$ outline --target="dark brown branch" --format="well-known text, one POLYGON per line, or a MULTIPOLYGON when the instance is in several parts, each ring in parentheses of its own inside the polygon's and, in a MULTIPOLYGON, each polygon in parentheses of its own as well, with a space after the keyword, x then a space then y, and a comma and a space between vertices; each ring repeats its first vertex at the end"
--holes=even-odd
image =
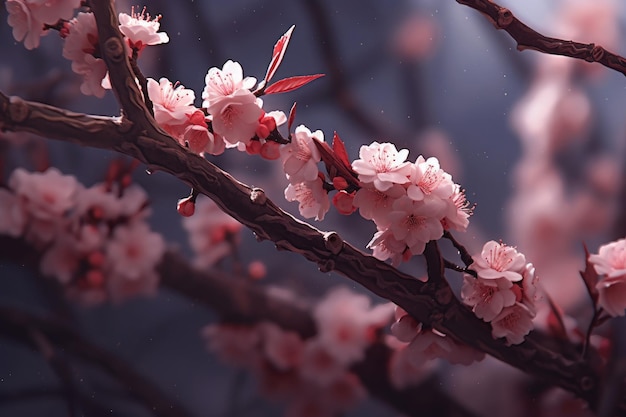
POLYGON ((626 75, 626 59, 608 51, 601 46, 591 43, 587 44, 544 36, 526 25, 514 16, 511 11, 489 0, 455 0, 459 3, 479 11, 498 29, 506 31, 517 43, 517 49, 521 51, 526 49, 530 49, 548 54, 565 56, 591 62, 596 62, 606 67, 626 75))

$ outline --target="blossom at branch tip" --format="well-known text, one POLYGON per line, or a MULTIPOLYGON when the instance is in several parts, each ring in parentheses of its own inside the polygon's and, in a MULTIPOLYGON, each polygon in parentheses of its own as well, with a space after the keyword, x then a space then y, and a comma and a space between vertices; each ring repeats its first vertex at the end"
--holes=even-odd
POLYGON ((76 8, 80 7, 81 0, 6 0, 5 5, 8 15, 7 22, 13 29, 13 36, 18 41, 23 41, 26 48, 30 50, 38 47, 40 42, 40 37, 46 34, 45 25, 54 25, 61 20, 69 20, 72 16, 76 8))
POLYGON ((102 85, 102 83, 107 73, 107 69, 104 60, 99 57, 98 35, 95 18, 93 13, 85 13, 81 12, 74 18, 69 21, 69 31, 65 39, 63 50, 63 57, 72 61, 72 70, 76 73, 83 76, 83 81, 80 88, 82 93, 86 95, 93 95, 100 98, 104 96, 105 90, 102 85))
POLYGON ((311 132, 304 124, 297 127, 290 143, 281 148, 281 153, 283 168, 291 184, 295 184, 307 181, 314 181, 318 175, 317 163, 322 159, 314 141, 324 142, 324 136, 322 130, 318 130, 311 132))
POLYGON ((127 39, 129 48, 128 52, 130 57, 134 48, 139 52, 144 49, 146 45, 155 45, 169 42, 169 38, 167 34, 163 32, 158 32, 160 25, 160 15, 151 20, 150 15, 146 13, 145 6, 140 13, 136 13, 133 6, 131 10, 131 15, 124 13, 119 13, 119 27, 121 32, 127 39))
POLYGON ((526 258, 513 247, 493 241, 489 241, 484 246, 480 256, 473 256, 474 263, 469 268, 477 272, 479 278, 488 279, 497 279, 503 277, 513 282, 522 281, 522 272, 526 264, 526 258))
POLYGON ((321 221, 330 208, 330 200, 326 191, 323 187, 322 181, 319 177, 312 181, 308 181, 295 184, 289 184, 284 192, 286 201, 298 201, 300 214, 306 218, 314 218, 318 221, 321 221))
POLYGON ((373 142, 371 145, 360 147, 359 158, 352 163, 352 167, 359 177, 359 180, 364 183, 373 183, 377 190, 381 191, 385 191, 390 188, 393 184, 404 184, 409 182, 409 176, 411 172, 411 164, 405 161, 409 152, 407 149, 397 150, 394 144, 373 142))
POLYGON ((626 309, 626 239, 621 239, 601 246, 598 253, 589 255, 589 260, 593 265, 597 273, 605 277, 596 284, 599 295, 598 303, 606 312, 612 316, 624 316, 626 309))

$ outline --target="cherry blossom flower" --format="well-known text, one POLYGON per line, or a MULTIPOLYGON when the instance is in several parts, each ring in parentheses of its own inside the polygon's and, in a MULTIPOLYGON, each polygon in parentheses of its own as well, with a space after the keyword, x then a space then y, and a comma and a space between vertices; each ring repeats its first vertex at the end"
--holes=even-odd
POLYGON ((596 287, 599 293, 599 305, 612 316, 624 316, 626 308, 626 239, 622 239, 603 245, 599 249, 598 254, 590 254, 589 259, 598 274, 604 275, 604 279, 597 283, 596 287))
POLYGON ((51 247, 45 252, 40 265, 41 273, 46 276, 54 277, 62 284, 69 284, 78 268, 79 262, 83 255, 80 251, 76 241, 68 235, 61 235, 59 239, 56 239, 51 247))
POLYGON ((524 305, 520 303, 515 303, 514 305, 505 308, 491 321, 492 331, 492 336, 495 338, 505 337, 508 345, 518 344, 522 343, 525 337, 533 328, 533 324, 532 320, 534 316, 530 310, 524 305))
POLYGON ((432 156, 426 160, 421 154, 417 159, 414 165, 411 166, 410 183, 407 189, 407 194, 412 200, 419 201, 429 198, 434 198, 447 199, 452 196, 454 189, 454 184, 452 181, 452 177, 440 168, 438 159, 432 156))
POLYGON ((278 370, 285 371, 296 368, 301 364, 304 343, 297 333, 288 331, 284 331, 275 324, 268 322, 264 322, 260 327, 261 334, 263 335, 263 349, 266 357, 278 370))
POLYGON ((284 193, 285 197, 287 201, 298 201, 299 205, 299 211, 302 216, 306 218, 310 218, 315 217, 315 220, 319 221, 323 220, 325 215, 330 208, 330 201, 328 197, 328 193, 323 189, 322 180, 318 177, 316 180, 294 184, 289 184, 284 193))
POLYGON ((312 133, 306 126, 302 125, 297 127, 290 143, 281 148, 281 153, 284 171, 291 184, 295 184, 307 181, 314 181, 318 175, 317 163, 321 160, 320 154, 314 142, 315 141, 324 142, 324 136, 322 131, 318 130, 312 133))
POLYGON ((255 366, 260 358, 258 348, 260 343, 261 337, 259 329, 255 327, 223 324, 225 325, 210 324, 202 329, 202 336, 205 341, 208 350, 216 354, 228 363, 239 366, 255 366))
POLYGON ((139 281, 153 271, 161 259, 165 251, 165 243, 161 235, 154 232, 150 231, 148 225, 142 222, 136 222, 126 226, 117 226, 114 230, 113 237, 106 243, 107 270, 112 273, 120 276, 132 281, 139 281))
POLYGON ((341 190, 334 195, 332 200, 333 204, 339 213, 345 215, 350 215, 358 209, 353 205, 354 193, 348 193, 343 190, 341 190))
POLYGON ((0 217, 0 234, 5 234, 14 237, 18 237, 23 233, 26 220, 26 214, 23 207, 20 203, 20 199, 15 194, 4 189, 0 189, 0 213, 4 213, 0 217))
POLYGON ((494 241, 489 241, 484 245, 480 256, 473 256, 474 263, 469 268, 477 272, 479 278, 486 279, 497 279, 503 277, 513 282, 522 280, 522 273, 526 264, 526 258, 514 248, 494 241))
POLYGON ((393 205, 393 211, 388 215, 390 220, 389 230, 393 233, 394 238, 405 243, 410 250, 412 254, 421 254, 424 250, 427 242, 441 238, 443 234, 443 228, 440 220, 443 216, 445 208, 445 203, 440 200, 429 200, 421 202, 414 201, 407 196, 403 196, 395 201, 393 205))
POLYGON ((475 278, 467 273, 463 275, 464 280, 461 292, 461 297, 464 303, 473 308, 475 315, 487 322, 492 321, 505 307, 512 306, 517 300, 516 292, 514 290, 514 284, 506 278, 488 279, 475 278))
POLYGON ((452 230, 465 231, 469 224, 469 218, 473 211, 473 209, 467 200, 464 192, 458 184, 454 184, 454 191, 451 197, 446 201, 447 203, 446 215, 442 220, 442 224, 445 230, 452 230))
POLYGON ((94 95, 100 98, 104 96, 105 90, 102 86, 102 82, 107 73, 106 65, 102 59, 95 56, 99 50, 97 29, 94 14, 81 12, 74 18, 69 21, 69 32, 65 40, 63 51, 63 56, 72 61, 72 70, 76 73, 83 76, 83 82, 80 88, 82 93, 86 95, 94 95))
POLYGON ((304 379, 320 386, 327 386, 341 375, 345 370, 344 365, 333 355, 327 350, 327 345, 318 338, 308 339, 304 347, 301 365, 299 369, 300 376, 304 379))
POLYGON ((162 32, 158 32, 160 25, 160 15, 151 20, 150 15, 146 13, 145 6, 140 13, 136 13, 133 7, 130 15, 123 13, 119 13, 119 28, 123 35, 127 37, 129 48, 129 57, 134 49, 141 51, 148 45, 155 45, 169 42, 169 38, 167 34, 162 32))
POLYGON ((400 197, 406 195, 406 191, 401 185, 395 184, 383 192, 370 185, 366 184, 358 190, 353 200, 353 205, 359 209, 359 213, 363 218, 374 221, 379 228, 384 228, 388 226, 390 222, 388 215, 392 210, 393 204, 400 197))
POLYGON ((40 43, 40 37, 45 34, 43 23, 36 19, 31 10, 24 0, 6 0, 5 5, 8 14, 7 23, 13 28, 12 31, 14 39, 19 42, 24 41, 24 45, 27 49, 31 50, 38 47, 40 43))
POLYGON ((228 60, 224 65, 222 69, 210 68, 205 78, 206 85, 202 95, 203 105, 212 116, 213 130, 231 144, 236 144, 240 142, 247 144, 254 136, 263 112, 256 98, 250 90, 256 83, 256 79, 249 77, 243 78, 243 71, 239 63, 228 60))
POLYGON ((396 266, 400 264, 401 261, 408 259, 411 255, 411 251, 407 249, 406 243, 395 238, 393 232, 389 229, 377 231, 366 247, 373 250, 372 255, 378 259, 383 261, 391 258, 392 265, 396 266))
POLYGON ((608 314, 614 317, 617 316, 624 316, 626 309, 626 280, 618 278, 608 278, 599 282, 596 286, 599 294, 598 303, 608 314))
POLYGON ((176 139, 180 139, 189 123, 189 117, 197 110, 194 106, 195 95, 193 90, 187 89, 183 86, 178 84, 175 87, 168 79, 163 77, 157 82, 151 78, 147 78, 147 89, 149 97, 153 104, 155 120, 160 126, 176 139))
POLYGON ((404 184, 409 182, 409 176, 411 173, 411 163, 405 162, 409 152, 407 149, 397 150, 394 144, 373 142, 371 145, 360 147, 359 158, 352 163, 352 167, 359 176, 359 180, 364 183, 373 183, 377 190, 382 191, 386 191, 394 184, 404 184))
POLYGON ((37 172, 30 173, 21 168, 16 168, 9 179, 9 186, 23 202, 26 211, 28 215, 44 221, 51 221, 59 219, 75 205, 75 197, 80 187, 75 177, 61 174, 59 170, 55 168, 50 168, 46 171, 42 173, 37 172))

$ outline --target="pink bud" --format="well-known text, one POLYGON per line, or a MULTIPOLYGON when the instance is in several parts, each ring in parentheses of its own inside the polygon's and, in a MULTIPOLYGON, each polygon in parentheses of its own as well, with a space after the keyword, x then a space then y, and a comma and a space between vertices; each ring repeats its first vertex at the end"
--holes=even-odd
POLYGON ((247 144, 246 145, 246 151, 247 153, 252 155, 259 154, 261 150, 262 144, 257 140, 252 140, 247 144))
POLYGON ((267 128, 270 132, 275 130, 277 126, 276 127, 276 122, 274 118, 270 116, 266 116, 262 118, 261 123, 267 127, 267 128))
POLYGON ((191 200, 190 196, 186 198, 178 200, 177 207, 177 211, 181 216, 185 217, 189 217, 193 215, 195 211, 195 203, 191 200))
POLYGON ((337 176, 332 179, 333 186, 338 190, 344 190, 347 188, 348 184, 345 178, 337 176))
POLYGON ((188 144, 191 151, 197 154, 199 154, 203 152, 210 140, 210 133, 207 128, 199 125, 191 125, 186 128, 184 135, 184 139, 188 144))
POLYGON ((356 211, 356 207, 354 207, 352 203, 354 198, 354 193, 350 194, 343 190, 336 193, 332 200, 332 201, 337 210, 340 214, 349 215, 356 211))
POLYGON ((267 270, 265 264, 261 261, 252 261, 248 266, 248 273, 250 277, 251 278, 257 280, 261 279, 265 277, 267 273, 267 270))
POLYGON ((275 160, 280 158, 280 148, 278 143, 270 141, 263 144, 260 151, 260 155, 265 159, 270 160, 275 160))
POLYGON ((255 132, 255 133, 260 139, 264 139, 268 137, 270 133, 270 131, 267 127, 267 126, 263 124, 259 124, 256 129, 255 132))

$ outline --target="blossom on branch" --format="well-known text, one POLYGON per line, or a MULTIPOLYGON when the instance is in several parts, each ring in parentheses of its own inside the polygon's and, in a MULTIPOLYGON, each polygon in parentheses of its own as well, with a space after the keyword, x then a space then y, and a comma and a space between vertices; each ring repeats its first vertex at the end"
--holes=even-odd
POLYGON ((322 220, 330 208, 330 202, 328 194, 324 188, 320 178, 317 178, 313 181, 308 181, 295 184, 289 184, 285 190, 284 194, 287 201, 298 201, 300 214, 306 218, 311 218, 315 217, 315 220, 322 220))
POLYGON ((599 294, 598 304, 611 316, 624 316, 626 308, 626 239, 622 239, 600 246, 598 254, 590 255, 589 260, 598 274, 604 275, 604 279, 595 284, 599 294))
POLYGON ((312 133, 304 124, 297 127, 290 143, 281 148, 281 152, 283 168, 291 184, 295 184, 307 181, 314 181, 318 175, 317 163, 322 159, 314 141, 324 142, 324 137, 323 133, 320 129, 312 133))
POLYGON ((136 13, 133 6, 131 9, 131 15, 124 13, 119 13, 119 28, 123 35, 126 36, 129 48, 129 57, 134 51, 141 52, 147 45, 155 45, 170 42, 167 33, 159 32, 161 15, 159 15, 151 20, 150 15, 146 13, 145 6, 140 13, 136 13))
POLYGON ((387 190, 394 184, 403 184, 409 182, 409 176, 411 172, 411 167, 410 163, 405 161, 409 152, 406 148, 398 151, 394 145, 390 143, 382 143, 374 142, 370 145, 361 147, 359 154, 360 159, 356 160, 352 163, 352 167, 359 176, 359 180, 364 183, 373 183, 376 189, 383 192, 387 190))

